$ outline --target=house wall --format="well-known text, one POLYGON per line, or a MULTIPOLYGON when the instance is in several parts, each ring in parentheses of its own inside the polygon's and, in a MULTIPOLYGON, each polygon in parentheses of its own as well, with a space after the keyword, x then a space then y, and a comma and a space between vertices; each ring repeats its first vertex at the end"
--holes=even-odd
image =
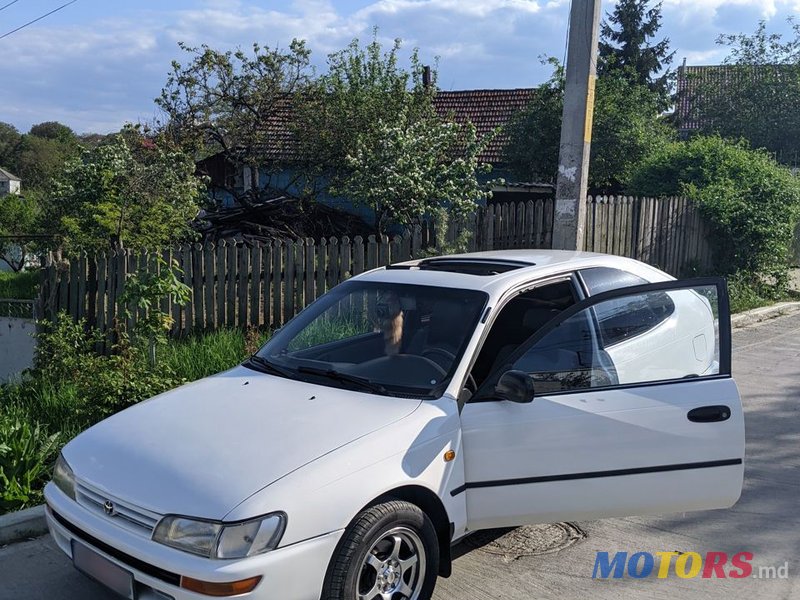
POLYGON ((15 194, 19 194, 21 190, 21 186, 19 181, 11 180, 0 180, 0 197, 3 196, 14 193, 15 194))

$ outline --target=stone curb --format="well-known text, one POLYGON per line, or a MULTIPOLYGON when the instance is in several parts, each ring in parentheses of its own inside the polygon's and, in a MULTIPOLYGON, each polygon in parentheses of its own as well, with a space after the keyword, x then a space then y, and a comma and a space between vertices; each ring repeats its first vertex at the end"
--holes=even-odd
POLYGON ((736 329, 745 327, 782 316, 791 314, 800 311, 800 302, 782 302, 770 306, 758 308, 731 316, 731 327, 736 329))
POLYGON ((38 506, 0 516, 0 546, 43 535, 48 531, 46 522, 44 505, 38 506))

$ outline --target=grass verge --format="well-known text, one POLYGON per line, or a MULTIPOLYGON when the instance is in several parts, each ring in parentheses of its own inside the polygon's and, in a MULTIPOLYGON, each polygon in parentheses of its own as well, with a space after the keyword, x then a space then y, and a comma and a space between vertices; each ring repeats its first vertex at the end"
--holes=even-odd
POLYGON ((196 380, 234 367, 266 341, 268 335, 256 331, 226 330, 169 341, 158 349, 158 361, 155 369, 149 365, 144 353, 134 349, 125 358, 118 356, 106 357, 92 354, 91 343, 83 347, 76 335, 80 328, 69 321, 58 340, 45 346, 51 353, 40 367, 25 373, 20 379, 0 386, 0 514, 22 509, 41 503, 43 486, 50 477, 50 469, 61 447, 73 437, 111 413, 184 383, 196 380))

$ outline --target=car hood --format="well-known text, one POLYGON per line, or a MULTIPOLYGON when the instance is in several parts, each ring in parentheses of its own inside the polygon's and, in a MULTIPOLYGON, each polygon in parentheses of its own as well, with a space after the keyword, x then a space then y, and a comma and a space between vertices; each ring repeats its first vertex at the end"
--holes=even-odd
POLYGON ((381 396, 311 384, 259 373, 241 366, 229 371, 173 390, 114 415, 77 436, 62 452, 79 479, 115 498, 161 514, 176 514, 221 519, 246 498, 302 466, 359 438, 406 417, 419 406, 420 400, 381 396))

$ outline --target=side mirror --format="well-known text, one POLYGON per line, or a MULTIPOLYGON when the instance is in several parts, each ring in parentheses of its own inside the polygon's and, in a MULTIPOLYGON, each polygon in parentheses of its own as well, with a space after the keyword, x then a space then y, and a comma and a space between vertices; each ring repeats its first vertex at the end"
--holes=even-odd
POLYGON ((496 397, 500 399, 517 403, 528 403, 533 401, 534 397, 534 382, 531 376, 524 372, 516 370, 511 370, 502 374, 495 387, 494 391, 496 397))

